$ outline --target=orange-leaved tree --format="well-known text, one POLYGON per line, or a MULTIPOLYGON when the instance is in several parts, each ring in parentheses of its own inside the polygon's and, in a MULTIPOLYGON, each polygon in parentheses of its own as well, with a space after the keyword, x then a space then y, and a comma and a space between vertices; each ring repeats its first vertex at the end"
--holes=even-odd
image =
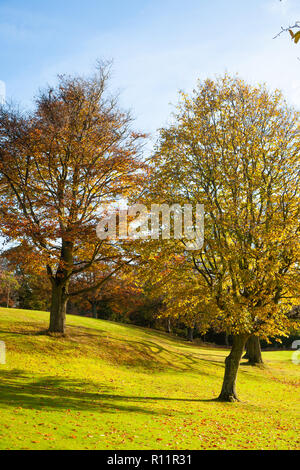
POLYGON ((11 239, 32 244, 37 248, 40 261, 46 267, 52 288, 52 295, 49 331, 64 333, 66 304, 69 297, 100 286, 105 281, 104 277, 95 285, 85 286, 77 292, 69 292, 70 279, 89 269, 94 264, 107 262, 106 278, 110 276, 130 260, 123 257, 119 246, 111 240, 98 240, 95 229, 101 214, 100 206, 129 195, 141 177, 140 142, 143 135, 132 131, 130 114, 119 109, 116 97, 108 91, 110 64, 100 64, 95 74, 91 78, 60 76, 57 86, 40 93, 33 112, 23 113, 5 106, 0 109, 0 212, 2 233, 11 239))

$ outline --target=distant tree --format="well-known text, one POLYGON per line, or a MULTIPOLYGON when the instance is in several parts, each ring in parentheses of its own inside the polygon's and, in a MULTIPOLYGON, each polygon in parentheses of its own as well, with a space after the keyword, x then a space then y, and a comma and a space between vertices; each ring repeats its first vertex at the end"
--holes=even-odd
POLYGON ((33 245, 31 246, 26 243, 21 244, 16 246, 12 246, 6 250, 2 252, 2 258, 7 265, 8 269, 14 273, 14 275, 18 281, 18 286, 15 295, 17 303, 19 308, 39 310, 49 310, 50 306, 51 297, 50 293, 51 287, 47 274, 40 263, 39 254, 33 245))
POLYGON ((0 268, 0 302, 2 305, 7 307, 14 306, 17 299, 17 295, 19 287, 20 287, 19 282, 14 272, 13 272, 0 268))
POLYGON ((69 297, 87 292, 103 284, 103 278, 95 285, 88 285, 74 293, 69 290, 70 279, 89 269, 93 264, 109 261, 110 270, 108 278, 130 260, 121 256, 120 248, 112 240, 99 240, 96 236, 96 226, 100 219, 100 206, 126 196, 135 188, 141 166, 139 159, 139 143, 143 136, 131 131, 131 115, 118 109, 117 100, 108 93, 109 65, 99 65, 96 75, 90 78, 60 76, 57 86, 40 93, 33 112, 24 114, 6 107, 0 108, 0 210, 2 234, 21 243, 28 242, 36 247, 40 264, 45 265, 52 290, 49 332, 64 333, 66 306, 69 297))
POLYGON ((111 319, 115 310, 119 310, 118 303, 125 301, 126 293, 126 284, 124 287, 123 275, 122 277, 120 272, 108 278, 108 274, 110 271, 110 266, 106 266, 104 263, 93 267, 73 279, 72 284, 72 288, 74 291, 82 289, 91 285, 96 285, 102 282, 100 281, 106 278, 106 282, 100 285, 100 287, 94 289, 73 297, 72 301, 81 307, 81 311, 85 311, 90 310, 92 314, 93 318, 111 319))
POLYGON ((42 274, 29 273, 22 270, 19 273, 18 280, 19 278, 19 286, 17 294, 18 296, 18 304, 19 308, 35 310, 49 311, 51 304, 51 297, 50 293, 51 287, 50 281, 45 273, 41 275, 42 274))
POLYGON ((248 359, 249 364, 254 365, 263 364, 263 360, 262 358, 260 341, 259 337, 255 335, 251 335, 248 339, 246 343, 246 353, 244 356, 244 358, 248 359))

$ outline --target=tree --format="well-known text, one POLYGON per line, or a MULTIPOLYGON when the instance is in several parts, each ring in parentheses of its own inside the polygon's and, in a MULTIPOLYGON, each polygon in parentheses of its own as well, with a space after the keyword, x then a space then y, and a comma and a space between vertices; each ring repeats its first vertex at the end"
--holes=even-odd
POLYGON ((248 361, 251 366, 252 365, 263 364, 263 360, 262 358, 260 342, 259 337, 255 335, 251 335, 248 339, 245 346, 246 350, 246 354, 242 357, 249 360, 248 361))
POLYGON ((283 27, 282 26, 280 31, 274 38, 274 39, 281 35, 283 33, 287 32, 290 34, 292 41, 297 45, 300 39, 300 22, 298 21, 293 25, 291 25, 285 28, 283 27))
MULTIPOLYGON (((281 31, 274 37, 276 38, 282 34, 282 33, 289 32, 290 35, 293 42, 296 44, 299 42, 300 38, 300 21, 296 21, 294 24, 284 28, 285 27, 281 27, 281 31)), ((282 0, 280 0, 281 3, 282 0)))
POLYGON ((14 272, 9 269, 5 260, 1 257, 0 264, 0 302, 8 308, 10 306, 14 304, 14 300, 16 300, 18 290, 20 286, 18 279, 14 272))
POLYGON ((107 279, 105 283, 99 287, 74 297, 74 301, 85 310, 89 307, 94 318, 110 319, 121 318, 125 319, 128 315, 129 304, 131 303, 136 306, 138 302, 139 291, 132 286, 129 274, 129 266, 116 273, 108 279, 109 267, 103 263, 90 268, 90 270, 73 279, 72 284, 74 291, 81 289, 90 285, 97 285, 103 279, 107 279))
POLYGON ((14 275, 18 281, 18 286, 15 295, 19 308, 39 310, 49 310, 50 304, 50 290, 51 288, 49 280, 43 266, 40 263, 38 251, 33 247, 23 242, 23 243, 19 245, 11 246, 7 249, 3 251, 1 257, 6 262, 8 269, 14 273, 14 275))
POLYGON ((135 186, 140 175, 141 164, 139 159, 141 135, 131 130, 131 116, 119 109, 116 97, 110 95, 108 90, 109 64, 101 64, 92 78, 59 76, 57 87, 39 93, 33 113, 21 113, 17 110, 5 107, 0 109, 0 208, 4 235, 21 243, 31 243, 36 247, 40 263, 46 267, 52 291, 49 332, 64 333, 66 304, 69 297, 89 291, 103 284, 106 279, 101 279, 98 284, 85 287, 77 292, 69 292, 70 279, 89 269, 92 265, 106 261, 110 267, 109 278, 130 260, 123 257, 120 247, 112 240, 99 240, 96 235, 96 226, 101 217, 101 207, 129 194, 135 186))
MULTIPOLYGON (((299 290, 299 150, 298 114, 286 104, 280 92, 269 93, 264 86, 252 87, 236 77, 226 77, 199 82, 191 97, 181 92, 179 103, 171 125, 161 130, 160 137, 152 163, 154 173, 149 195, 156 202, 175 203, 203 203, 205 208, 205 240, 202 250, 188 251, 182 239, 181 252, 190 268, 191 277, 197 275, 207 286, 209 293, 209 305, 215 305, 210 311, 210 322, 214 329, 226 332, 233 337, 232 349, 225 361, 225 371, 223 385, 219 399, 227 401, 237 401, 236 378, 239 365, 246 342, 252 334, 264 339, 286 335, 290 326, 287 313, 296 301, 299 290)), ((173 242, 178 254, 180 241, 173 242)), ((197 299, 189 293, 188 299, 197 299)), ((183 273, 182 284, 187 281, 183 273)))

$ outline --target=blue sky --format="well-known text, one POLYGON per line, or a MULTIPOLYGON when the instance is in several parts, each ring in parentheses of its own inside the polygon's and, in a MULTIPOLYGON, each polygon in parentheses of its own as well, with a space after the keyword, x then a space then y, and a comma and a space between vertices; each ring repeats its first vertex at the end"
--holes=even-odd
POLYGON ((225 73, 237 73, 250 82, 266 81, 271 88, 282 88, 291 103, 300 107, 300 61, 300 45, 294 45, 286 34, 274 41, 273 37, 281 27, 300 19, 300 0, 193 0, 47 0, 0 0, 0 80, 5 81, 7 98, 15 100, 24 107, 31 105, 32 98, 39 88, 48 83, 54 83, 57 73, 88 73, 92 71, 97 58, 114 59, 113 86, 121 91, 121 102, 124 107, 131 108, 137 119, 136 128, 155 133, 155 129, 165 124, 172 109, 169 103, 176 103, 178 89, 191 90, 198 79, 225 73))

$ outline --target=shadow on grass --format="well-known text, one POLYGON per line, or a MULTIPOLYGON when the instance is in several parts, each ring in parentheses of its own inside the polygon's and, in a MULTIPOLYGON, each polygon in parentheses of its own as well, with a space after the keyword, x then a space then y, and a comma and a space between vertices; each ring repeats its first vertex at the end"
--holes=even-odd
MULTIPOLYGON (((53 347, 53 355, 56 352, 65 352, 70 356, 74 350, 78 355, 77 345, 84 348, 81 352, 87 357, 94 357, 97 349, 103 351, 106 360, 114 364, 124 365, 130 367, 140 367, 147 370, 150 369, 154 372, 164 370, 166 367, 171 370, 183 372, 187 372, 194 371, 201 375, 209 376, 210 374, 201 369, 201 362, 204 361, 219 367, 223 367, 223 360, 217 361, 205 357, 207 354, 199 348, 199 351, 185 349, 182 351, 179 349, 170 349, 165 345, 153 340, 151 335, 147 335, 145 338, 137 339, 108 336, 106 331, 102 330, 80 327, 69 326, 64 337, 53 338, 47 334, 47 330, 42 330, 35 324, 27 323, 14 326, 14 330, 3 328, 0 331, 5 341, 17 337, 23 337, 22 341, 18 340, 16 347, 30 353, 33 347, 37 353, 40 347, 44 353, 44 345, 41 343, 36 343, 34 338, 38 337, 45 336, 53 347), (28 341, 29 336, 32 340, 28 341)), ((178 346, 182 347, 181 342, 178 346)))
POLYGON ((24 329, 23 323, 22 325, 15 325, 13 329, 9 328, 6 329, 2 327, 0 331, 0 335, 1 334, 9 336, 20 336, 18 335, 25 336, 34 336, 47 335, 48 331, 46 328, 39 329, 36 324, 32 324, 32 329, 29 329, 31 325, 30 324, 26 324, 26 329, 24 329))
POLYGON ((168 414, 168 409, 151 410, 145 407, 145 403, 161 401, 166 402, 210 402, 216 400, 162 397, 152 396, 131 396, 116 394, 114 393, 115 389, 102 385, 97 385, 91 382, 72 380, 55 377, 42 377, 33 381, 21 370, 14 370, 10 371, 0 371, 0 379, 2 383, 0 390, 0 407, 18 407, 36 410, 43 410, 47 411, 56 410, 89 411, 104 413, 109 413, 128 412, 155 415, 168 414))

